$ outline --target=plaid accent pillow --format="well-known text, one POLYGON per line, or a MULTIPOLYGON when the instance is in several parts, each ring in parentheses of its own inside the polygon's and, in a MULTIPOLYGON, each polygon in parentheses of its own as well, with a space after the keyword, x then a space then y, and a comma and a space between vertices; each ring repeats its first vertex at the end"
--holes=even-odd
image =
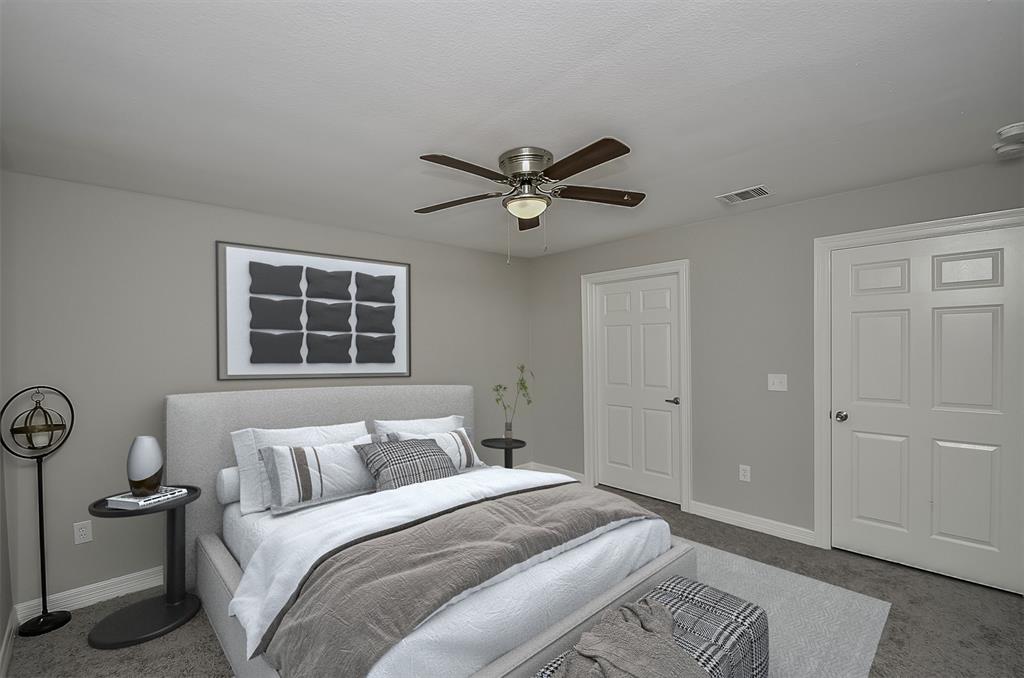
POLYGON ((400 441, 391 440, 355 446, 375 481, 377 490, 387 490, 421 482, 453 476, 458 473, 451 459, 433 440, 421 439, 400 441))
POLYGON ((457 470, 460 471, 477 466, 484 466, 483 462, 478 458, 469 436, 465 428, 458 428, 451 431, 440 433, 418 433, 400 432, 387 434, 390 440, 405 440, 422 439, 433 440, 451 459, 457 470))

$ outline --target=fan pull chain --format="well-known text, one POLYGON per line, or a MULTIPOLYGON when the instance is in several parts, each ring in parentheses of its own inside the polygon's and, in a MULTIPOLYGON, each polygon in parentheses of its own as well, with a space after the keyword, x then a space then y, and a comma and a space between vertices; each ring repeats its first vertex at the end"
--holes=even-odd
POLYGON ((507 220, 507 250, 506 265, 511 265, 511 229, 512 217, 510 213, 507 220))
POLYGON ((543 252, 546 254, 548 251, 547 226, 547 221, 546 217, 542 217, 541 222, 542 222, 543 240, 543 252))

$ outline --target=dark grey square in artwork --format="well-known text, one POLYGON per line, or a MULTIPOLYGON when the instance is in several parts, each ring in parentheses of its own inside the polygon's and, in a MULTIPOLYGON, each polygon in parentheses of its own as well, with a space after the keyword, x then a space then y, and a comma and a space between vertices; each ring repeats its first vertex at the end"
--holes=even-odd
POLYGON ((356 304, 356 331, 372 333, 395 333, 394 323, 395 306, 381 306, 377 307, 364 304, 356 304))
POLYGON ((352 303, 328 303, 306 300, 307 325, 306 329, 312 331, 351 332, 350 318, 352 303))
POLYGON ((356 342, 357 354, 355 363, 395 363, 394 355, 395 335, 388 336, 374 337, 366 335, 356 335, 356 342))
POLYGON ((301 296, 300 283, 303 266, 295 265, 276 266, 253 261, 249 261, 250 285, 249 290, 251 294, 261 294, 291 296, 301 296))
POLYGON ((249 361, 253 364, 275 363, 286 364, 302 363, 301 352, 303 334, 299 332, 278 334, 273 334, 262 332, 250 332, 251 357, 249 361))
POLYGON ((306 335, 307 349, 307 355, 306 362, 311 364, 318 363, 351 363, 350 351, 352 340, 352 334, 328 335, 309 333, 306 335))
POLYGON ((250 329, 298 330, 302 329, 300 318, 303 303, 302 299, 274 300, 254 296, 250 298, 250 329))
POLYGON ((326 271, 311 267, 306 269, 306 277, 307 283, 306 296, 310 297, 349 300, 351 296, 349 289, 351 282, 352 275, 351 271, 326 271))
POLYGON ((395 283, 395 275, 377 276, 356 272, 356 299, 360 301, 367 301, 387 303, 395 303, 393 292, 395 283))

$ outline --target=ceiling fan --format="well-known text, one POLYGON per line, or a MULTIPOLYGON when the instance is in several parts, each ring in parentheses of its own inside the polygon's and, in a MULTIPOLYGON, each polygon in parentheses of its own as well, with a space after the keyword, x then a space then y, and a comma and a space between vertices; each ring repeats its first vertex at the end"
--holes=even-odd
POLYGON ((498 191, 471 196, 418 209, 416 213, 424 214, 491 198, 502 198, 502 204, 518 221, 520 231, 526 231, 540 226, 540 216, 550 204, 553 197, 628 207, 638 206, 646 197, 644 193, 626 190, 559 184, 548 189, 543 185, 557 182, 631 152, 626 145, 614 138, 603 138, 555 162, 551 151, 537 147, 521 147, 508 150, 499 156, 498 164, 500 172, 445 155, 431 154, 420 156, 423 160, 473 174, 512 187, 507 191, 498 191))

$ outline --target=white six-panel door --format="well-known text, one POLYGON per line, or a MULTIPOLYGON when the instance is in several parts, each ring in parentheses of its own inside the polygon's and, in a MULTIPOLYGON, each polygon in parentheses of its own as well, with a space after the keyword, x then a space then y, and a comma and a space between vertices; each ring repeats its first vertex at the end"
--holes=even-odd
POLYGON ((600 483, 672 502, 679 502, 681 493, 680 446, 680 404, 671 401, 680 397, 680 322, 679 275, 669 274, 600 284, 597 288, 596 386, 597 406, 596 438, 597 446, 596 480, 600 483))
POLYGON ((1024 337, 1022 313, 1024 302, 1024 227, 835 251, 832 256, 832 541, 835 546, 1018 592, 1024 585, 1022 512, 1024 416, 1024 337))

